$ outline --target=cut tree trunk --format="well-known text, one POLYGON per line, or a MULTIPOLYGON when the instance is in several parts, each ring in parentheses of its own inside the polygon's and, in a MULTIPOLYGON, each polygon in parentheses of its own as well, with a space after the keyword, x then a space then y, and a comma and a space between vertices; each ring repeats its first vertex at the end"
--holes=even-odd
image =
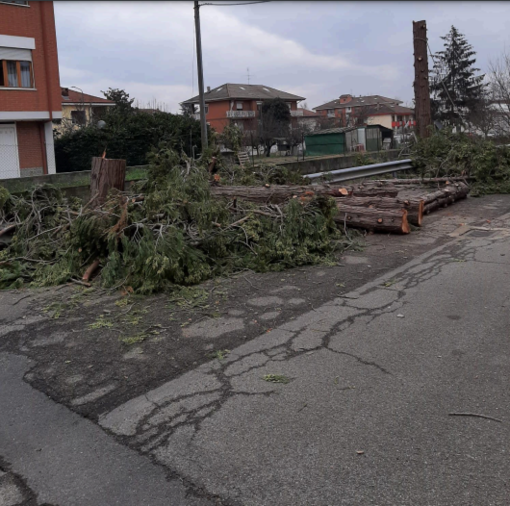
POLYGON ((407 211, 403 209, 383 210, 352 206, 347 205, 340 203, 337 199, 337 206, 339 211, 334 219, 340 229, 345 225, 347 226, 375 231, 390 233, 406 234, 410 232, 410 227, 407 218, 407 211))
POLYGON ((399 179, 376 180, 375 183, 379 183, 392 185, 413 184, 421 184, 453 182, 463 182, 473 178, 465 176, 467 177, 455 177, 447 178, 449 177, 427 178, 399 179))
POLYGON ((396 197, 399 190, 387 187, 385 188, 380 188, 365 186, 360 186, 318 185, 301 186, 295 185, 275 185, 273 186, 259 186, 255 187, 239 186, 211 186, 211 194, 215 197, 236 198, 252 202, 269 203, 281 203, 289 199, 302 196, 323 195, 328 195, 336 197, 344 197, 348 198, 349 195, 362 196, 377 196, 396 197))
POLYGON ((407 217, 408 222, 414 225, 421 226, 424 210, 424 199, 420 198, 410 198, 408 199, 373 196, 367 197, 350 196, 340 199, 336 199, 338 203, 351 206, 371 208, 379 210, 397 210, 404 209, 408 212, 407 217))
POLYGON ((109 191, 114 188, 120 191, 124 190, 125 177, 126 173, 126 160, 118 159, 109 159, 97 157, 93 157, 92 161, 91 176, 91 198, 94 199, 94 205, 100 205, 104 203, 109 191))
POLYGON ((467 197, 470 189, 465 183, 455 183, 435 192, 428 194, 423 197, 425 202, 424 213, 427 214, 441 207, 446 207, 456 201, 467 197))

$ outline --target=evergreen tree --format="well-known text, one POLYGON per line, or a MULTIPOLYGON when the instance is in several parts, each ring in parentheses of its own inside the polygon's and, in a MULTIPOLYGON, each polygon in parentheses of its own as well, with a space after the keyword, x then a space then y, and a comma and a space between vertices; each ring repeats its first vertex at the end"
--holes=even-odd
POLYGON ((440 38, 444 41, 444 50, 437 52, 434 56, 434 66, 432 71, 431 88, 432 95, 431 104, 434 118, 456 126, 464 123, 471 113, 477 109, 482 98, 485 86, 483 83, 484 75, 475 75, 481 70, 474 67, 476 53, 463 34, 462 35, 453 25, 448 34, 440 38))
POLYGON ((266 156, 269 157, 271 149, 277 143, 278 139, 284 139, 288 136, 291 118, 291 114, 288 105, 283 99, 278 97, 262 101, 258 127, 258 131, 260 142, 266 147, 266 156))

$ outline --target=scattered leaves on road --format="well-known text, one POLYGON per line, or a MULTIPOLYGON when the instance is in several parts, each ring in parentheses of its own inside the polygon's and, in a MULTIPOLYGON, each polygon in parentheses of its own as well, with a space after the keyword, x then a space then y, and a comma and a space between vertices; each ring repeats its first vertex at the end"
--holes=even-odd
POLYGON ((268 382, 286 384, 290 383, 290 379, 283 375, 267 374, 263 376, 263 379, 268 382))

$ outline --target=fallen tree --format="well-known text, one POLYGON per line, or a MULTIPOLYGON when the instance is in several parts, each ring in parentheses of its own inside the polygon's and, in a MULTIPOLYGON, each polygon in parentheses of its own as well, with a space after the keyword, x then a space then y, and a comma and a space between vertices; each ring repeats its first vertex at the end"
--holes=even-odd
POLYGON ((421 226, 424 210, 424 206, 425 202, 423 198, 412 198, 406 199, 374 196, 366 197, 349 196, 341 199, 337 199, 337 203, 346 205, 359 207, 374 208, 382 211, 387 210, 391 211, 403 209, 407 210, 407 218, 408 222, 414 225, 421 226))
POLYGON ((388 185, 423 184, 444 183, 455 182, 459 181, 464 182, 475 178, 464 176, 459 176, 457 177, 446 177, 426 178, 392 179, 380 180, 376 180, 375 183, 379 184, 388 185))
POLYGON ((344 204, 337 198, 337 207, 339 212, 334 218, 335 222, 340 226, 347 226, 365 229, 371 231, 402 234, 406 234, 410 232, 410 227, 407 218, 407 211, 404 209, 398 209, 384 210, 360 207, 352 206, 344 204))
POLYGON ((456 183, 428 194, 424 196, 424 213, 427 214, 441 207, 446 207, 452 204, 456 201, 467 197, 470 189, 465 183, 456 183))
POLYGON ((21 195, 11 195, 0 187, 0 230, 15 231, 10 244, 0 251, 0 287, 45 286, 71 281, 84 285, 95 275, 103 286, 113 288, 128 287, 139 293, 150 293, 181 285, 191 285, 212 277, 249 269, 260 272, 285 269, 294 266, 324 262, 338 248, 348 244, 333 219, 337 212, 335 200, 323 195, 301 196, 281 204, 257 203, 238 199, 235 206, 212 195, 207 164, 197 164, 186 158, 181 159, 172 151, 164 149, 152 154, 148 180, 133 193, 111 191, 103 203, 96 205, 85 205, 77 199, 65 199, 57 188, 41 187, 21 195))
POLYGON ((300 185, 266 185, 264 186, 211 186, 211 194, 216 197, 222 197, 230 199, 240 199, 251 202, 270 203, 277 204, 296 197, 319 195, 338 197, 353 195, 358 196, 377 196, 396 197, 398 190, 390 187, 382 188, 368 185, 364 186, 360 185, 356 186, 320 185, 298 186, 300 185))

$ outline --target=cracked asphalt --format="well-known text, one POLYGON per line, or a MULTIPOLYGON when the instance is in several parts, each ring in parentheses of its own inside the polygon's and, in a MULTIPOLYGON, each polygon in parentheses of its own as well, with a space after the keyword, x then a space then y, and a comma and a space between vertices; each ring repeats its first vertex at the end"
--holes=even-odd
POLYGON ((4 293, 0 305, 0 427, 0 504, 37 506, 124 505, 325 506, 348 505, 412 506, 509 505, 510 499, 509 291, 510 271, 510 196, 495 196, 467 200, 428 217, 421 231, 404 237, 368 236, 365 251, 344 253, 336 267, 313 267, 263 275, 247 274, 207 287, 214 314, 204 301, 201 308, 177 311, 161 298, 133 302, 133 310, 121 308, 114 296, 95 294, 63 309, 64 316, 56 319, 41 309, 51 301, 77 301, 71 289, 4 293), (120 337, 130 332, 135 310, 137 325, 145 325, 147 337, 126 348, 120 337), (101 311, 113 327, 90 329, 101 311), (268 374, 285 380, 275 384, 268 374))

